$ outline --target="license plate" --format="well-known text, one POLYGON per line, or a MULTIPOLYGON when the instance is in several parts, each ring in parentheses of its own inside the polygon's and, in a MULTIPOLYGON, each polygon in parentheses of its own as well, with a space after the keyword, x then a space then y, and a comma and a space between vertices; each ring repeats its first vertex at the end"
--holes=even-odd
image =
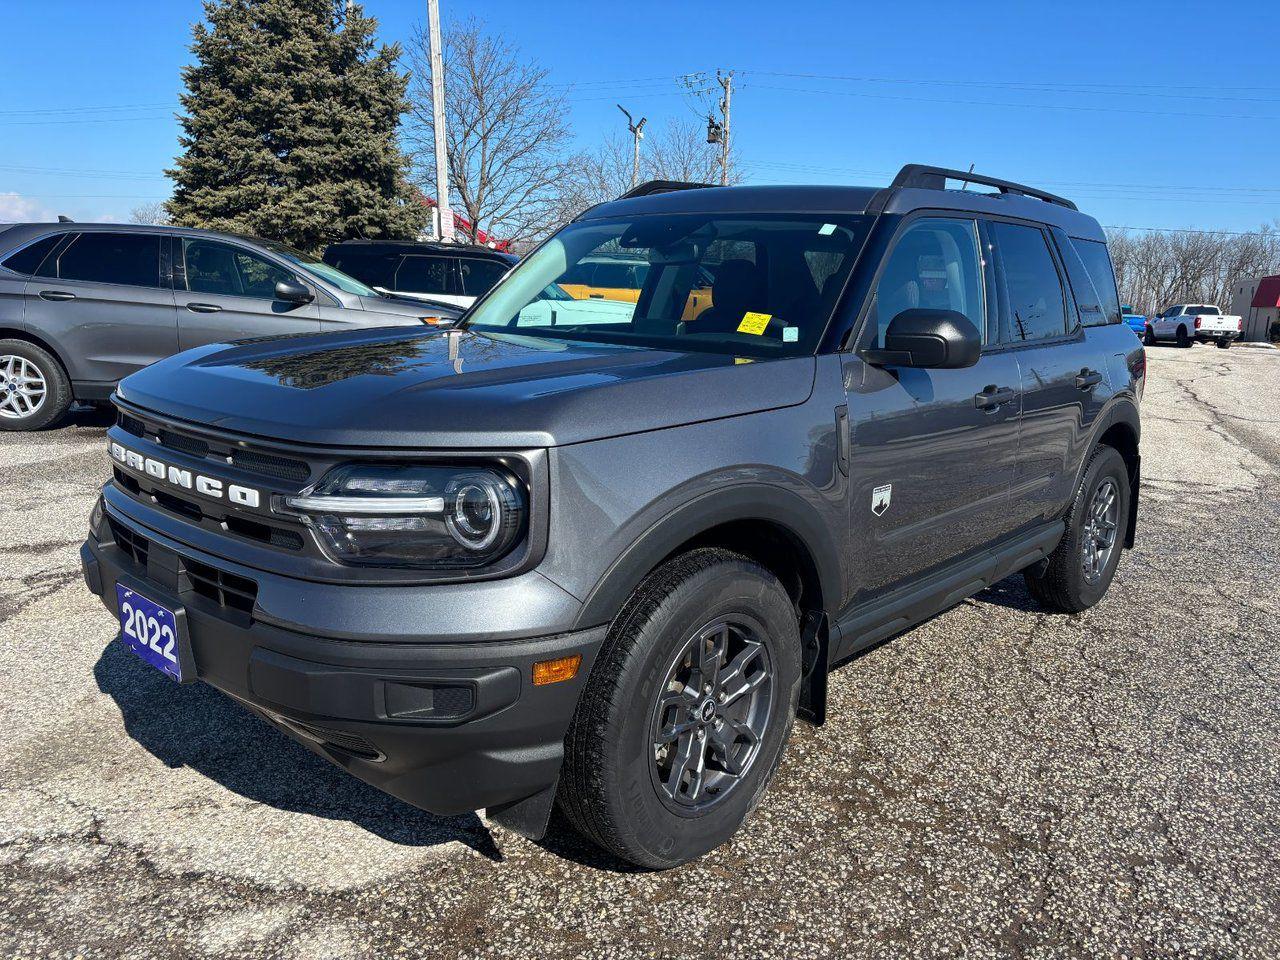
POLYGON ((121 627, 121 638, 135 654, 177 682, 184 682, 178 622, 175 613, 126 586, 117 583, 118 614, 121 627))

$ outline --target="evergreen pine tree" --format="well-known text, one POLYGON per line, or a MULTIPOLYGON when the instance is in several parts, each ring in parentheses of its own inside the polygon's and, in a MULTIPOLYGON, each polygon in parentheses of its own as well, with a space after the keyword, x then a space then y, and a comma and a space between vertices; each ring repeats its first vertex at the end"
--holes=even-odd
POLYGON ((409 162, 398 146, 397 131, 405 103, 407 77, 398 72, 399 45, 374 47, 375 20, 354 3, 340 16, 331 0, 205 0, 206 23, 195 24, 192 50, 196 62, 184 69, 182 154, 170 174, 176 187, 167 209, 176 224, 238 232, 279 240, 313 253, 332 241, 356 237, 413 238, 429 215, 405 177, 409 162))

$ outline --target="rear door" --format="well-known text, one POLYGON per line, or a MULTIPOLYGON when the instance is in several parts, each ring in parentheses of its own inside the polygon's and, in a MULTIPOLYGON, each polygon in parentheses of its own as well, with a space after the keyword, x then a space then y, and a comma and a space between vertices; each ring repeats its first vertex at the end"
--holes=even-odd
POLYGON ((488 292, 510 269, 510 265, 498 260, 480 257, 462 257, 457 260, 457 268, 461 294, 470 302, 488 292))
POLYGON ((856 570, 860 600, 919 576, 979 547, 999 540, 1014 527, 1007 503, 1016 468, 1019 437, 1019 373, 1016 358, 996 340, 994 280, 975 218, 924 216, 903 225, 883 263, 863 325, 859 347, 882 347, 885 330, 898 313, 913 308, 954 309, 969 318, 983 335, 984 350, 976 366, 959 369, 924 369, 892 366, 876 367, 850 360, 845 366, 851 436, 850 489, 851 568, 856 570))
MULTIPOLYGON (((1081 462, 1095 420, 1108 395, 1107 360, 1089 344, 1056 248, 1049 234, 1038 225, 994 220, 987 225, 994 244, 1002 301, 1002 337, 1019 364, 1022 401, 1022 419, 1017 470, 1010 505, 1010 516, 1023 525, 1056 516, 1072 496, 1076 469, 1081 462)), ((1082 299, 1092 311, 1110 310, 1090 288, 1082 299)))
POLYGON ((224 241, 197 237, 174 238, 174 295, 177 307, 179 345, 183 350, 209 343, 278 335, 319 333, 322 328, 316 303, 297 304, 275 299, 274 290, 279 281, 296 281, 312 286, 307 280, 288 268, 246 247, 224 241))
POLYGON ((68 364, 71 379, 81 384, 109 384, 161 358, 171 355, 178 349, 175 306, 162 257, 168 239, 159 233, 133 233, 125 231, 85 231, 68 235, 41 264, 37 274, 26 285, 25 320, 30 329, 56 345, 68 364))

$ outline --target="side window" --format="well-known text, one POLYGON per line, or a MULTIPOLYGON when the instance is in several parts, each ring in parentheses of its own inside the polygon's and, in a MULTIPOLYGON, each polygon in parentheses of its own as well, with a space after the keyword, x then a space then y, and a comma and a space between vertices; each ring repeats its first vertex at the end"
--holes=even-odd
POLYGON ((458 261, 458 266, 461 276, 462 295, 477 297, 484 294, 501 279, 509 269, 507 265, 499 261, 473 258, 463 258, 458 261))
POLYGON ((36 241, 14 253, 3 261, 3 266, 20 274, 35 275, 44 260, 62 238, 63 234, 55 234, 36 241))
POLYGON ((993 221, 992 226, 1004 271, 1009 307, 1009 336, 1014 342, 1044 339, 1062 336, 1068 330, 1062 283, 1043 232, 1038 228, 993 221))
MULTIPOLYGON (((113 233, 81 233, 56 257, 56 274, 59 279, 75 280, 149 287, 161 287, 159 275, 160 237, 156 235, 113 233)), ((48 264, 42 274, 49 274, 48 264)))
POLYGON ((926 218, 914 222, 900 235, 888 256, 875 290, 868 320, 868 329, 874 338, 867 346, 883 349, 885 332, 894 318, 903 311, 916 308, 953 310, 965 315, 982 335, 985 344, 986 321, 982 263, 976 221, 926 218))
POLYGON ((230 296, 243 296, 273 300, 275 287, 278 282, 295 280, 293 274, 263 258, 232 245, 214 241, 183 239, 187 291, 230 296))
POLYGON ((395 289, 412 292, 430 294, 454 294, 452 278, 452 260, 444 257, 424 256, 413 255, 405 257, 397 271, 395 289))
POLYGON ((327 253, 325 260, 339 270, 371 287, 395 288, 395 270, 400 258, 395 255, 351 253, 339 251, 331 259, 327 253))
POLYGON ((1105 242, 1072 238, 1067 242, 1068 250, 1061 250, 1068 274, 1086 325, 1099 322, 1104 324, 1121 322, 1122 314, 1112 265, 1105 242), (1095 302, 1087 307, 1079 289, 1083 282, 1078 282, 1072 270, 1072 252, 1084 266, 1096 297, 1092 298, 1095 302), (1095 311, 1099 316, 1093 320, 1087 315, 1095 311))

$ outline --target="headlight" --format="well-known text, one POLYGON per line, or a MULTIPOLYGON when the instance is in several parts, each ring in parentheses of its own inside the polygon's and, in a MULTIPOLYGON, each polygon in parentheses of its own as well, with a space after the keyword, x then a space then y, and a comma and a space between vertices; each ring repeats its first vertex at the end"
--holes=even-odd
POLYGON ((434 569, 476 568, 494 562, 510 551, 523 537, 527 516, 526 500, 522 486, 501 469, 412 465, 353 464, 335 468, 311 489, 296 496, 276 496, 275 510, 301 516, 333 559, 349 565, 434 569))

